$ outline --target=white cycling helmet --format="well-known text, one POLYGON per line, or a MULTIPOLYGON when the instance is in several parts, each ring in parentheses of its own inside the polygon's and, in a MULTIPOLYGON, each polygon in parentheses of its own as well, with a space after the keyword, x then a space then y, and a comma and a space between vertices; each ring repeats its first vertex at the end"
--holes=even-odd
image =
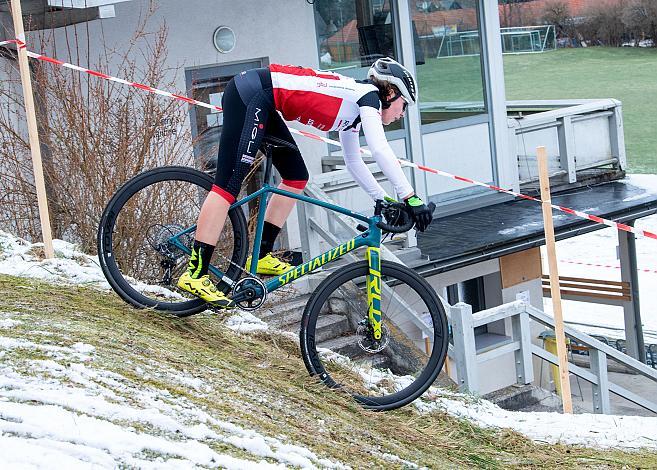
POLYGON ((381 82, 386 82, 396 86, 409 105, 417 103, 418 94, 416 82, 410 71, 393 59, 386 57, 376 60, 369 70, 368 75, 369 78, 374 78, 381 82))

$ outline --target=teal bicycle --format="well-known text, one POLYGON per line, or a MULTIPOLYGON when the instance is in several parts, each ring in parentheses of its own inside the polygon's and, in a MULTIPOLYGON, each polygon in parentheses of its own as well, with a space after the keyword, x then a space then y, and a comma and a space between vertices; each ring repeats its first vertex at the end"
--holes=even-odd
MULTIPOLYGON (((406 266, 382 260, 380 254, 382 232, 399 233, 410 230, 413 224, 403 204, 392 202, 377 202, 373 216, 369 217, 317 199, 288 192, 271 185, 272 153, 285 142, 267 138, 262 147, 265 158, 265 183, 262 188, 233 204, 211 263, 210 272, 218 287, 245 310, 255 310, 264 304, 269 294, 361 248, 365 251, 363 260, 342 266, 330 273, 324 268, 325 277, 309 298, 301 318, 300 345, 306 369, 328 386, 348 392, 367 409, 388 410, 406 405, 424 393, 437 377, 447 355, 448 333, 446 315, 441 301, 425 279, 406 266), (259 200, 252 256, 257 260, 268 195, 280 194, 339 213, 360 221, 361 234, 279 276, 263 280, 255 275, 256 262, 249 271, 244 269, 249 249, 249 235, 244 208, 250 201, 259 200)), ((110 200, 101 218, 97 239, 100 264, 109 283, 121 298, 137 308, 153 309, 182 317, 205 311, 209 305, 175 288, 176 281, 186 268, 194 237, 195 225, 201 205, 214 181, 213 174, 186 167, 172 166, 159 168, 139 174, 123 185, 110 200)))

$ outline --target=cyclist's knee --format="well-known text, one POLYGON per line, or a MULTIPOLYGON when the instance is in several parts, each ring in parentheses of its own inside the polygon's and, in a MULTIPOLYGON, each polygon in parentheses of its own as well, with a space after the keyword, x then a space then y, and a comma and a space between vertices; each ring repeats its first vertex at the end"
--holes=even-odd
POLYGON ((211 192, 213 192, 217 194, 224 199, 230 204, 234 203, 237 195, 232 194, 231 192, 221 187, 216 184, 215 183, 212 187, 211 192))

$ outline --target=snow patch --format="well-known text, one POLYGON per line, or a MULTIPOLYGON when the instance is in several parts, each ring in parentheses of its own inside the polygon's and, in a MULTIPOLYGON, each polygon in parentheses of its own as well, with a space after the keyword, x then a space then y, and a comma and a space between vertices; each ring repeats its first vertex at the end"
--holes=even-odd
POLYGON ((227 319, 225 323, 228 328, 240 333, 245 333, 257 331, 263 331, 269 328, 268 324, 264 322, 247 311, 239 311, 227 319))
POLYGON ((22 322, 18 320, 14 320, 10 318, 6 318, 8 319, 4 319, 0 320, 0 329, 9 329, 19 325, 23 323, 22 322))
POLYGON ((68 367, 51 360, 29 361, 30 369, 46 373, 38 376, 26 376, 10 367, 0 370, 0 449, 4 462, 19 466, 48 466, 47 458, 56 458, 68 468, 135 466, 149 468, 193 468, 197 465, 238 469, 263 468, 284 468, 288 465, 303 468, 348 468, 342 464, 321 458, 310 450, 214 418, 185 400, 174 398, 166 391, 145 387, 115 373, 90 368, 85 364, 75 363, 68 367), (214 451, 209 445, 214 441, 231 445, 249 453, 253 459, 241 459, 214 451), (77 376, 87 379, 81 386, 66 384, 66 379, 77 376), (159 455, 154 460, 146 458, 146 453, 159 455), (279 463, 266 462, 263 458, 274 460, 279 463), (119 397, 114 390, 123 392, 119 397))

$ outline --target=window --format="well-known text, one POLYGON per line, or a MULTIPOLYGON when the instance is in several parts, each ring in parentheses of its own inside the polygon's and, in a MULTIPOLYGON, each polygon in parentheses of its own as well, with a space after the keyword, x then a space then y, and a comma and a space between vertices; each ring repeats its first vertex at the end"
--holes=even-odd
MULTIPOLYGON (((331 1, 315 1, 314 8, 320 67, 325 70, 330 70, 359 80, 366 79, 369 68, 376 59, 383 57, 390 57, 398 61, 395 34, 396 34, 391 4, 391 0, 335 0, 331 1)), ((403 119, 386 127, 386 131, 392 131, 403 127, 403 119)))
MULTIPOLYGON (((187 89, 191 91, 191 96, 197 100, 220 106, 224 89, 232 77, 243 71, 268 65, 264 59, 259 59, 246 62, 187 69, 186 73, 187 89)), ((223 113, 199 106, 190 107, 190 116, 194 146, 194 156, 202 168, 209 160, 216 158, 223 120, 223 113)))
POLYGON ((336 0, 332 1, 315 1, 315 17, 319 51, 320 66, 324 69, 330 69, 357 79, 365 79, 369 66, 377 59, 385 56, 396 58, 396 52, 394 36, 394 24, 389 0, 336 0))
POLYGON ((486 113, 481 57, 481 43, 477 0, 429 0, 414 2, 415 6, 412 10, 413 32, 415 40, 416 62, 422 124, 426 124, 486 113))

